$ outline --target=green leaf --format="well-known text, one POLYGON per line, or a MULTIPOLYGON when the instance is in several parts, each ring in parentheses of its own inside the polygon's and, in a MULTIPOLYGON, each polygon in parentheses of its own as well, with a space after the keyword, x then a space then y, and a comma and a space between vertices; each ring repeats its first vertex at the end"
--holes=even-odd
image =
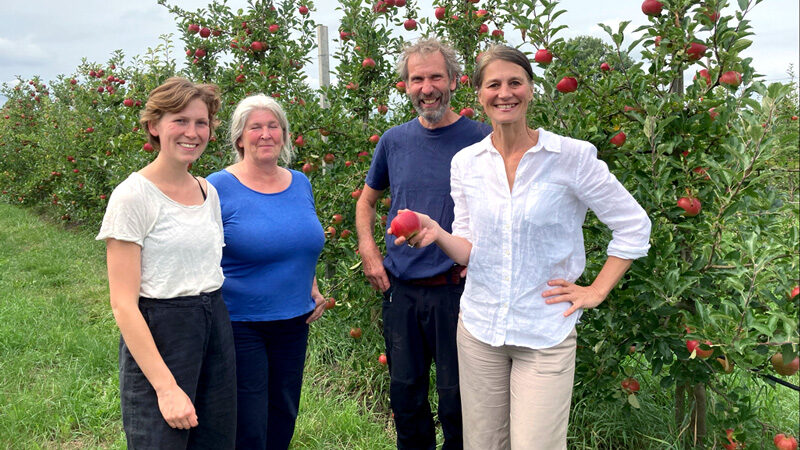
POLYGON ((741 39, 737 41, 736 41, 734 45, 732 46, 731 47, 729 51, 738 53, 752 45, 752 41, 747 39, 741 39))
POLYGON ((636 409, 640 409, 640 404, 635 394, 631 393, 632 394, 629 394, 627 399, 629 404, 634 408, 636 409))

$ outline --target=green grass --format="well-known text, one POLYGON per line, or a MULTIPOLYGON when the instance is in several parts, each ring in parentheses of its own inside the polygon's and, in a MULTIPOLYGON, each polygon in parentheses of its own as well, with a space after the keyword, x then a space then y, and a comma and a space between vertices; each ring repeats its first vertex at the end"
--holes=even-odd
MULTIPOLYGON (((66 230, 59 224, 48 223, 29 211, 0 203, 0 340, 0 448, 46 449, 77 448, 125 448, 121 426, 117 374, 118 333, 109 308, 103 243, 94 241, 92 231, 66 230)), ((293 449, 393 449, 395 436, 389 413, 385 370, 369 372, 363 368, 377 364, 371 354, 380 352, 379 338, 357 341, 347 338, 347 320, 332 315, 312 328, 307 368, 293 449)), ((673 392, 659 389, 658 380, 646 375, 647 367, 637 372, 642 388, 638 395, 642 409, 633 410, 621 398, 618 404, 587 399, 574 400, 568 439, 570 449, 681 449, 673 420, 673 392)), ((771 448, 772 437, 777 431, 797 434, 800 394, 788 389, 743 377, 732 379, 732 385, 749 393, 760 420, 771 426, 747 437, 748 446, 771 448)), ((709 435, 722 436, 724 431, 709 428, 709 435)), ((786 379, 797 385, 800 374, 786 379)), ((714 401, 709 401, 709 414, 713 413, 714 401)))

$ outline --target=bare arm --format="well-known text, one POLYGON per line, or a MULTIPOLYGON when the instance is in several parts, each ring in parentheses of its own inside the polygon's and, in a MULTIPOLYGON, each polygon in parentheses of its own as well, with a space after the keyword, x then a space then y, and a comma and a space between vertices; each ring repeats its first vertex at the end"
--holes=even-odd
MULTIPOLYGON (((421 213, 415 212, 420 220, 420 232, 416 235, 412 237, 408 244, 414 247, 425 247, 435 242, 447 256, 451 258, 456 263, 464 266, 468 266, 472 244, 467 240, 459 236, 455 236, 441 228, 441 226, 427 215, 421 213)), ((404 237, 398 237, 395 241, 395 245, 401 245, 407 241, 404 237)))
POLYGON ((372 189, 366 183, 356 205, 356 230, 358 235, 359 251, 363 264, 363 269, 366 276, 371 285, 376 289, 382 292, 387 290, 390 286, 387 274, 383 265, 383 257, 375 242, 373 234, 376 212, 376 203, 384 191, 372 189))
POLYGON ((611 291, 617 284, 632 264, 632 260, 609 256, 606 262, 592 284, 588 286, 580 286, 562 279, 548 281, 548 286, 560 286, 541 293, 545 297, 551 297, 546 300, 547 304, 570 301, 573 305, 563 313, 565 317, 570 315, 580 308, 593 308, 602 303, 611 291))
POLYGON ((107 260, 110 294, 110 302, 115 319, 125 342, 133 357, 156 392, 161 414, 172 428, 187 429, 198 425, 197 415, 190 399, 178 385, 173 375, 163 360, 156 346, 149 328, 138 307, 138 301, 141 278, 141 247, 134 243, 107 238, 107 260))

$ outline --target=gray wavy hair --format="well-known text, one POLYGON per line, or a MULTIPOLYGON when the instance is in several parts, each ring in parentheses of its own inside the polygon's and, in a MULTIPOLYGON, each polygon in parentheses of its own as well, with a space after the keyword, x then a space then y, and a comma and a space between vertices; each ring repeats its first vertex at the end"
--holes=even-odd
POLYGON ((462 71, 455 51, 448 45, 436 38, 419 39, 416 43, 407 45, 403 50, 398 60, 396 69, 398 74, 403 81, 409 82, 408 61, 411 55, 418 54, 424 56, 437 52, 440 52, 444 58, 449 80, 450 81, 457 79, 462 71))

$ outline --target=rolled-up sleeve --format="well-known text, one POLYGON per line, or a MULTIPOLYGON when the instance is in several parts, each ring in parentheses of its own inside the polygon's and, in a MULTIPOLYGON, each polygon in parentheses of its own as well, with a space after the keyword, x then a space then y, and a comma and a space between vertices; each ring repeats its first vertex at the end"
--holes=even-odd
POLYGON ((607 255, 627 259, 635 259, 646 256, 650 246, 649 242, 651 227, 651 221, 644 210, 633 197, 609 170, 606 163, 596 158, 596 150, 593 146, 586 151, 582 152, 576 179, 578 185, 576 191, 579 198, 585 204, 595 213, 599 220, 612 230, 612 238, 607 249, 607 255))

